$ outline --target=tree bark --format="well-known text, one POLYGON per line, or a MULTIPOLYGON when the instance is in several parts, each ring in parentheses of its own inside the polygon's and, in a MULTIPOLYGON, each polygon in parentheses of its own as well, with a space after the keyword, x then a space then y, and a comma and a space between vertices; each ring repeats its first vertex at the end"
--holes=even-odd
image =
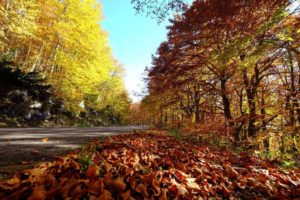
POLYGON ((247 133, 248 131, 248 137, 254 137, 256 133, 256 124, 255 126, 256 120, 256 106, 255 97, 257 92, 258 80, 258 70, 256 65, 255 68, 255 77, 252 77, 250 81, 249 79, 248 76, 246 69, 243 69, 243 77, 244 83, 246 90, 247 100, 249 112, 248 119, 248 128, 247 133))
POLYGON ((234 122, 232 120, 232 115, 230 107, 230 101, 227 95, 226 86, 227 80, 225 79, 221 79, 221 93, 222 101, 224 109, 224 116, 226 120, 228 123, 230 131, 232 131, 234 138, 235 142, 238 142, 240 138, 239 137, 239 132, 236 130, 234 122))
POLYGON ((263 119, 262 120, 262 127, 261 127, 263 131, 265 131, 267 127, 265 126, 267 126, 266 117, 265 101, 264 94, 264 90, 262 90, 261 103, 261 114, 263 119))
POLYGON ((256 132, 256 127, 255 122, 256 124, 256 106, 255 99, 253 93, 249 93, 248 95, 247 93, 248 99, 249 113, 248 130, 248 136, 250 137, 254 137, 256 132))

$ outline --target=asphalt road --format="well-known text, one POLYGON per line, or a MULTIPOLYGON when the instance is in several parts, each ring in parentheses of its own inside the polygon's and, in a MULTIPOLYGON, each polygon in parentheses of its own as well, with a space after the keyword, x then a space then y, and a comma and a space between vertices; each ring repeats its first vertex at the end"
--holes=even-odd
MULTIPOLYGON (((72 150, 78 148, 87 143, 94 138, 129 132, 135 130, 147 129, 147 127, 139 126, 124 126, 122 127, 110 127, 88 128, 0 128, 0 167, 2 167, 24 163, 32 163, 40 161, 51 161, 57 156, 63 155, 72 150)), ((0 171, 0 179, 1 177, 1 169, 0 171)))

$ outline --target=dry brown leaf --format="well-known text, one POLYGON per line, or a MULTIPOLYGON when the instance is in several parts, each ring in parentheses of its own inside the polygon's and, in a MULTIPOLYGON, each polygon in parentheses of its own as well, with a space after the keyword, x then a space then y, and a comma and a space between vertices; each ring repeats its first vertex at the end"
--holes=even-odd
POLYGON ((32 149, 31 152, 31 154, 35 154, 33 155, 38 154, 40 153, 40 151, 36 149, 32 149))
POLYGON ((153 193, 154 191, 154 196, 159 196, 161 194, 160 183, 158 180, 154 179, 152 181, 152 187, 154 188, 153 193))
POLYGON ((124 200, 132 200, 135 199, 131 197, 131 193, 130 190, 126 190, 128 191, 122 193, 121 196, 124 200))
POLYGON ((22 161, 20 162, 22 165, 26 165, 30 163, 27 161, 22 161))
POLYGON ((89 179, 98 179, 99 177, 99 167, 95 165, 91 166, 89 166, 86 173, 86 177, 89 179))
POLYGON ((54 175, 50 174, 47 174, 45 178, 44 184, 48 186, 49 187, 55 187, 57 185, 57 181, 54 175))
POLYGON ((32 194, 32 198, 43 198, 45 188, 47 188, 47 199, 54 199, 58 197, 65 199, 79 199, 86 196, 93 200, 121 198, 131 200, 138 199, 142 196, 146 199, 160 199, 177 198, 194 199, 208 198, 220 199, 224 198, 233 199, 238 195, 242 195, 245 190, 255 198, 269 199, 271 196, 278 199, 286 199, 299 198, 300 184, 300 171, 292 170, 285 172, 275 167, 265 169, 268 163, 250 155, 235 155, 226 151, 184 143, 174 138, 161 134, 127 134, 115 136, 110 140, 100 143, 96 141, 89 144, 84 153, 89 154, 93 153, 94 166, 89 166, 86 172, 80 171, 82 164, 78 162, 78 156, 75 152, 68 156, 58 158, 56 162, 39 164, 34 169, 25 170, 13 179, 0 183, 0 199, 18 199, 32 194), (102 146, 94 153, 94 145, 102 146))
POLYGON ((45 200, 47 195, 47 191, 46 191, 44 186, 42 185, 38 186, 37 186, 33 188, 33 192, 32 193, 28 199, 29 200, 45 200))
POLYGON ((268 179, 268 177, 264 174, 260 174, 256 177, 257 181, 258 181, 262 183, 263 184, 265 184, 268 179))
POLYGON ((44 138, 40 141, 43 143, 47 143, 49 140, 49 138, 47 137, 44 138))
POLYGON ((163 188, 160 196, 159 195, 159 200, 168 200, 167 195, 167 189, 163 188))
POLYGON ((111 186, 112 190, 117 193, 119 193, 123 192, 126 188, 126 184, 124 183, 124 179, 121 177, 118 178, 112 181, 111 186))
POLYGON ((97 196, 101 194, 102 193, 104 189, 104 185, 103 180, 98 180, 96 181, 90 181, 89 186, 89 193, 90 193, 97 196))
POLYGON ((233 167, 227 164, 224 164, 223 166, 225 169, 225 171, 229 178, 233 179, 233 180, 237 179, 239 175, 237 171, 234 169, 233 168, 233 167))
POLYGON ((8 192, 9 192, 19 187, 19 186, 21 182, 19 178, 15 176, 13 178, 6 180, 8 181, 2 182, 0 184, 0 191, 2 190, 8 192))
POLYGON ((107 190, 104 190, 102 194, 99 196, 99 200, 113 200, 112 194, 107 190))
POLYGON ((72 195, 71 199, 78 199, 78 200, 82 198, 87 192, 87 188, 83 185, 85 184, 80 183, 82 184, 77 185, 73 191, 72 189, 71 195, 72 195))
POLYGON ((143 197, 147 198, 149 195, 147 191, 147 187, 143 184, 139 184, 135 189, 135 191, 142 194, 143 196, 143 197))

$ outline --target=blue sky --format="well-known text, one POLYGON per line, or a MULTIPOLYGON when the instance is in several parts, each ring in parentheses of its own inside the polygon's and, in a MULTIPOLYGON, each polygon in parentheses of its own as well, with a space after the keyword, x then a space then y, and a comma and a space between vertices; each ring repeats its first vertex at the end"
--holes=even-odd
POLYGON ((113 55, 123 64, 126 70, 125 85, 132 99, 135 101, 140 100, 134 96, 134 92, 140 92, 143 87, 142 75, 146 66, 150 66, 151 62, 151 55, 155 53, 160 43, 166 40, 167 31, 165 27, 168 22, 167 21, 159 25, 158 25, 156 20, 136 14, 135 10, 129 0, 100 0, 103 6, 102 9, 104 13, 104 20, 102 23, 103 28, 109 33, 109 41, 113 51, 113 55))

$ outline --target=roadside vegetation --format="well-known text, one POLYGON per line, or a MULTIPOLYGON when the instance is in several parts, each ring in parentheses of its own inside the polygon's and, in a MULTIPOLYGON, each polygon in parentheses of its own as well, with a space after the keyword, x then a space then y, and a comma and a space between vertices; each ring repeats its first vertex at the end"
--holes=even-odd
POLYGON ((94 0, 88 1, 69 0, 65 1, 50 0, 46 1, 8 1, 0 2, 0 69, 1 73, 0 98, 0 127, 53 126, 92 126, 122 124, 127 123, 126 115, 130 104, 130 100, 124 86, 123 78, 124 74, 123 66, 113 57, 107 39, 107 35, 101 26, 102 16, 101 5, 94 0))

